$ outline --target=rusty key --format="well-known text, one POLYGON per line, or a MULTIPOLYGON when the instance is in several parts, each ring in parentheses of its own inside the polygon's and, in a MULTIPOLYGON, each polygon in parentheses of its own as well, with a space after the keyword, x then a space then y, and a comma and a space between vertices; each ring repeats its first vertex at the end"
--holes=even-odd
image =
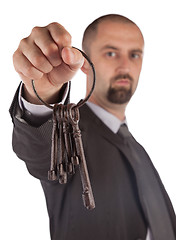
POLYGON ((63 116, 62 123, 64 139, 66 153, 67 155, 67 173, 70 174, 74 174, 75 172, 75 168, 73 158, 74 160, 74 148, 72 144, 71 133, 72 129, 70 124, 68 120, 67 111, 67 105, 63 105, 63 116))
POLYGON ((78 125, 80 117, 79 116, 79 110, 76 106, 75 104, 68 104, 67 107, 68 118, 70 123, 72 127, 73 133, 73 139, 75 143, 76 152, 79 159, 79 167, 82 184, 83 190, 82 196, 83 198, 84 205, 87 209, 91 209, 95 208, 95 203, 91 186, 88 172, 86 162, 84 153, 82 140, 81 136, 81 132, 78 125))
POLYGON ((58 176, 60 184, 64 184, 67 183, 67 159, 65 147, 64 137, 63 128, 64 111, 64 107, 61 103, 60 105, 59 103, 57 113, 56 113, 58 124, 59 122, 58 129, 59 133, 58 144, 59 162, 58 167, 58 176))
POLYGON ((57 108, 58 110, 58 105, 56 104, 54 105, 53 114, 53 123, 52 138, 51 155, 51 166, 49 171, 48 172, 48 179, 52 181, 57 180, 57 166, 58 150, 58 130, 57 132, 58 124, 56 114, 57 108))

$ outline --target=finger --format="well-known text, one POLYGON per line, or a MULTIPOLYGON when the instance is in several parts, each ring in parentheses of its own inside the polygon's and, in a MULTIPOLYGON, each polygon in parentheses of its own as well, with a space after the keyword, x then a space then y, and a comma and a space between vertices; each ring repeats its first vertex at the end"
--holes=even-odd
POLYGON ((40 71, 44 73, 46 73, 50 72, 53 68, 53 67, 46 57, 45 56, 41 51, 34 43, 34 42, 27 40, 23 40, 23 42, 21 44, 21 50, 23 54, 34 67, 40 71))
POLYGON ((41 51, 45 56, 51 64, 53 67, 58 66, 60 65, 62 61, 60 55, 60 50, 59 48, 52 37, 49 31, 46 27, 35 27, 32 31, 31 35, 34 40, 34 42, 36 45, 41 51))
POLYGON ((71 46, 71 36, 65 28, 61 25, 55 22, 56 23, 52 23, 47 26, 47 28, 49 31, 51 35, 51 36, 55 42, 58 46, 60 50, 61 51, 63 47, 68 46, 72 47, 71 46))
POLYGON ((26 77, 30 79, 40 79, 43 75, 43 73, 34 67, 29 61, 23 54, 23 53, 18 50, 14 53, 13 57, 13 61, 15 70, 22 76, 24 75, 26 77))
POLYGON ((82 67, 84 63, 84 59, 81 53, 77 50, 70 47, 64 47, 62 51, 62 57, 63 61, 61 65, 53 69, 51 73, 49 74, 50 78, 50 83, 51 81, 54 86, 57 86, 58 82, 60 85, 62 82, 62 84, 70 80, 75 74, 78 69, 82 67))
POLYGON ((62 58, 64 62, 64 63, 68 65, 72 71, 76 71, 83 66, 84 60, 84 58, 80 51, 77 50, 77 49, 69 47, 64 47, 62 50, 62 58))

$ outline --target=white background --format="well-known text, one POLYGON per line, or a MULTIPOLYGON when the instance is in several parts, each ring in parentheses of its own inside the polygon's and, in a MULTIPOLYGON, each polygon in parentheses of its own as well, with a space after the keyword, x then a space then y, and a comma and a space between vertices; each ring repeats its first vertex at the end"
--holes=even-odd
POLYGON ((1 150, 0 171, 0 238, 4 240, 16 239, 21 240, 49 240, 49 226, 44 196, 39 181, 30 176, 27 171, 23 162, 16 157, 11 148, 11 142, 12 126, 8 111, 12 98, 20 80, 13 68, 12 57, 13 53, 16 49, 21 39, 29 35, 32 28, 37 25, 44 26, 51 22, 56 21, 62 24, 71 34, 73 38, 73 45, 77 47, 81 46, 82 33, 86 26, 96 18, 102 15, 110 13, 116 13, 124 15, 136 22, 143 32, 145 40, 145 53, 143 66, 138 89, 127 109, 127 117, 130 129, 139 142, 145 147, 152 159, 161 177, 176 210, 176 175, 175 171, 176 149, 175 137, 176 131, 176 113, 175 108, 176 96, 175 92, 176 84, 176 63, 175 59, 176 53, 176 36, 175 31, 176 20, 175 7, 176 1, 172 0, 149 0, 145 1, 139 0, 119 0, 97 1, 93 0, 85 1, 33 0, 27 1, 11 0, 5 0, 0 7, 1 28, 0 37, 0 61, 1 85, 0 104, 1 108, 0 127, 0 144, 1 150))

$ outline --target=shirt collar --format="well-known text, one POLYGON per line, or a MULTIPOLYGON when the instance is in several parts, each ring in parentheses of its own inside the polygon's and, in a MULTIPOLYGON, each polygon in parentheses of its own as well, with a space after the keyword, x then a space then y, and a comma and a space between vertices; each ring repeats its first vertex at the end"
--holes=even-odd
POLYGON ((97 114, 95 115, 100 118, 100 119, 112 132, 117 133, 121 125, 125 123, 127 124, 126 118, 124 121, 122 121, 116 117, 112 114, 107 111, 101 107, 93 103, 88 101, 87 103, 86 101, 86 103, 90 109, 95 113, 93 114, 97 114))

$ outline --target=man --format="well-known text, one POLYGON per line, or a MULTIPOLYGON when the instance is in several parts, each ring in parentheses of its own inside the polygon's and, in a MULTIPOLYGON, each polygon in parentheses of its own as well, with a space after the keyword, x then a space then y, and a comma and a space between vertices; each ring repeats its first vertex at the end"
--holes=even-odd
POLYGON ((47 174, 50 162, 51 134, 52 129, 51 112, 46 111, 35 95, 31 85, 31 79, 35 80, 36 89, 43 100, 51 104, 61 102, 68 103, 68 88, 67 83, 80 67, 87 76, 87 94, 90 90, 92 75, 90 66, 76 49, 71 48, 71 35, 60 25, 54 22, 43 28, 35 27, 29 37, 22 40, 17 50, 14 54, 14 65, 16 70, 20 75, 24 84, 19 87, 10 110, 14 124, 13 147, 18 157, 24 160, 30 173, 40 179, 46 198, 48 211, 50 219, 51 240, 67 239, 71 240, 75 239, 128 240, 147 239, 158 240, 176 240, 176 227, 174 211, 157 173, 144 149, 136 142, 126 128, 125 109, 137 86, 142 64, 144 44, 142 33, 135 23, 125 17, 117 15, 106 15, 94 21, 85 31, 83 39, 83 49, 94 64, 96 72, 96 84, 95 89, 87 104, 80 108, 81 118, 80 122, 86 158, 96 204, 96 208, 90 212, 83 207, 81 196, 81 185, 78 171, 71 177, 66 185, 62 185, 55 181, 54 183, 47 180, 47 174))

